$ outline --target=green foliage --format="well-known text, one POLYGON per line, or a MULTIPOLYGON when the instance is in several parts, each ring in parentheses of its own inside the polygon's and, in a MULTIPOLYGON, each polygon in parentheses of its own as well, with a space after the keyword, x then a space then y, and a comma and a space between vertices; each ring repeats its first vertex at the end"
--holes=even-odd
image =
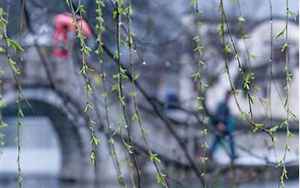
POLYGON ((239 16, 238 19, 238 21, 242 23, 246 22, 246 20, 243 16, 239 16))
POLYGON ((194 81, 201 80, 201 73, 200 72, 196 72, 192 74, 192 77, 194 81))
POLYGON ((277 39, 278 38, 284 35, 286 31, 286 28, 283 28, 276 36, 275 38, 277 39))
MULTIPOLYGON (((17 140, 16 144, 17 150, 17 187, 20 188, 23 186, 22 181, 23 180, 21 170, 21 163, 20 159, 21 151, 20 135, 20 131, 22 124, 21 120, 24 116, 21 106, 22 98, 21 84, 18 77, 21 73, 21 69, 18 66, 15 60, 14 61, 12 57, 13 55, 17 55, 20 53, 24 51, 24 50, 18 42, 8 37, 7 32, 7 26, 8 22, 5 18, 6 14, 4 10, 0 7, 0 39, 4 39, 3 40, 5 47, 1 47, 0 53, 2 54, 4 53, 7 58, 6 62, 10 68, 11 72, 13 73, 13 77, 15 82, 17 86, 16 88, 17 92, 17 100, 16 98, 17 112, 16 116, 17 122, 16 124, 17 128, 17 136, 16 140, 17 140), (13 50, 16 54, 11 54, 9 49, 13 50)), ((4 136, 3 134, 0 134, 0 143, 3 144, 4 142, 3 140, 4 136)), ((0 121, 2 127, 6 125, 5 124, 2 119, 2 116, 0 121)))
POLYGON ((95 165, 96 163, 96 152, 94 151, 93 150, 90 154, 90 161, 92 165, 95 165))
POLYGON ((244 90, 249 91, 254 80, 255 79, 254 74, 255 73, 249 72, 245 72, 243 76, 243 88, 244 90))
POLYGON ((282 47, 281 50, 281 52, 286 52, 286 51, 288 48, 288 44, 289 43, 285 42, 282 47))
POLYGON ((202 111, 204 109, 203 105, 204 99, 204 97, 198 96, 197 98, 196 96, 197 103, 196 108, 198 111, 202 111))
POLYGON ((6 26, 8 22, 7 21, 5 18, 6 14, 4 10, 2 10, 4 9, 0 7, 0 31, 3 32, 6 30, 6 26))
POLYGON ((191 0, 191 4, 192 6, 196 6, 198 2, 198 0, 191 0))
POLYGON ((94 109, 94 105, 89 102, 87 102, 84 108, 84 112, 87 113, 93 110, 94 109))
POLYGON ((218 30, 217 30, 220 37, 223 37, 225 33, 225 24, 226 23, 222 22, 218 25, 218 30))
POLYGON ((133 122, 138 122, 140 120, 139 116, 137 112, 135 112, 134 114, 133 112, 132 119, 133 122))
POLYGON ((103 63, 103 59, 102 61, 104 51, 102 45, 103 47, 103 36, 102 36, 105 30, 103 15, 102 9, 105 7, 105 4, 103 0, 96 0, 96 24, 97 40, 98 44, 99 44, 97 49, 96 52, 99 57, 100 63, 103 63))
MULTIPOLYGON (((90 153, 90 160, 93 166, 94 165, 96 164, 97 156, 97 149, 99 143, 100 145, 100 141, 96 134, 95 130, 96 128, 96 121, 91 117, 91 113, 95 111, 96 106, 93 103, 90 98, 95 95, 94 94, 94 86, 91 80, 89 73, 94 72, 94 71, 88 64, 87 59, 91 52, 92 52, 91 48, 86 45, 86 38, 83 33, 82 29, 79 24, 75 21, 76 35, 80 43, 80 49, 82 57, 81 67, 80 72, 84 79, 84 90, 86 95, 86 99, 87 101, 83 111, 85 112, 88 118, 87 125, 90 131, 91 139, 90 137, 90 142, 92 146, 92 149, 90 153)), ((71 2, 72 1, 66 0, 67 5, 71 8, 72 14, 74 20, 77 20, 76 12, 77 13, 78 13, 81 19, 86 12, 86 9, 84 5, 80 4, 79 5, 76 10, 74 8, 71 2)), ((99 16, 98 14, 98 19, 100 19, 101 15, 99 16)))
POLYGON ((157 163, 160 163, 160 159, 159 159, 157 154, 153 153, 150 153, 150 160, 157 163))
POLYGON ((9 58, 8 59, 8 63, 10 67, 14 73, 14 74, 18 75, 21 74, 21 70, 18 68, 17 64, 13 59, 9 58))
POLYGON ((287 14, 289 17, 293 17, 296 21, 297 18, 297 14, 298 16, 297 12, 294 12, 290 10, 287 10, 287 14))
POLYGON ((228 55, 232 53, 232 50, 229 44, 226 44, 224 48, 224 52, 227 56, 228 55))
POLYGON ((84 85, 85 89, 86 92, 88 96, 89 94, 89 96, 93 93, 94 89, 93 84, 92 86, 91 82, 87 82, 85 86, 84 85))
POLYGON ((0 129, 4 128, 8 126, 4 121, 0 121, 0 129))
POLYGON ((156 180, 158 184, 164 187, 166 187, 166 179, 165 181, 166 175, 165 174, 157 173, 156 174, 156 180))
POLYGON ((265 126, 263 123, 254 123, 254 128, 252 130, 254 133, 259 131, 263 129, 265 126))
POLYGON ((118 183, 123 186, 127 187, 125 182, 124 177, 119 175, 117 179, 118 179, 118 183))
POLYGON ((7 104, 6 103, 3 99, 0 99, 0 110, 6 107, 7 104))
POLYGON ((3 47, 0 47, 0 54, 4 54, 6 51, 3 47))
POLYGON ((124 142, 124 144, 126 148, 129 153, 129 154, 133 154, 134 153, 133 150, 133 146, 126 142, 124 142))
MULTIPOLYGON (((2 132, 1 134, 1 130, 7 127, 8 125, 3 121, 1 117, 0 118, 0 147, 3 146, 4 146, 5 142, 5 136, 2 132)), ((1 155, 1 151, 0 149, 0 153, 1 155)), ((1 106, 0 108, 1 110, 1 106)))
POLYGON ((94 135, 93 134, 91 143, 96 146, 100 144, 100 139, 98 138, 94 135))
MULTIPOLYGON (((131 15, 133 11, 131 5, 124 0, 114 0, 116 7, 112 14, 116 22, 117 32, 117 44, 118 48, 113 57, 118 67, 118 72, 113 75, 114 82, 111 86, 112 92, 116 92, 120 105, 123 111, 120 126, 124 124, 125 130, 130 124, 126 122, 128 110, 126 102, 127 96, 123 88, 124 82, 130 81, 133 89, 127 93, 132 100, 134 105, 132 116, 128 115, 134 123, 138 123, 140 127, 142 136, 148 151, 150 161, 153 163, 157 171, 155 177, 158 184, 167 187, 166 176, 160 170, 157 164, 161 163, 159 156, 151 151, 146 136, 136 101, 137 93, 135 89, 135 82, 139 79, 139 74, 134 72, 133 65, 131 70, 122 67, 120 51, 120 46, 129 48, 129 55, 134 47, 134 35, 130 30, 131 15), (128 36, 124 37, 120 30, 121 20, 123 25, 128 18, 128 36), (132 78, 128 77, 131 73, 132 78)), ((90 73, 95 72, 87 62, 88 56, 92 53, 92 49, 86 45, 86 38, 83 34, 79 26, 76 26, 77 33, 77 37, 80 42, 80 47, 82 58, 80 73, 83 77, 85 82, 84 89, 86 96, 86 104, 83 111, 88 117, 88 124, 91 135, 90 142, 93 148, 90 154, 91 163, 95 165, 97 157, 97 147, 100 143, 100 139, 97 138, 95 131, 97 128, 97 122, 93 120, 91 115, 97 108, 91 99, 95 94, 96 87, 105 85, 105 76, 104 72, 96 75, 95 79, 96 85, 90 80, 90 73)), ((205 93, 204 70, 205 62, 202 57, 205 52, 205 47, 202 42, 201 37, 197 35, 193 39, 195 43, 194 51, 197 57, 197 69, 192 75, 193 80, 197 83, 199 95, 196 98, 196 110, 203 112, 204 97, 200 94, 205 93)), ((103 60, 104 47, 103 34, 105 31, 103 12, 105 5, 104 0, 96 0, 96 38, 99 45, 95 52, 98 55, 100 64, 104 63, 103 60)), ((225 35, 231 35, 226 22, 223 1, 220 1, 221 22, 219 25, 218 31, 222 41, 224 55, 233 54, 236 59, 239 59, 239 55, 234 48, 234 42, 228 43, 225 39, 225 35)), ((9 38, 5 35, 7 22, 5 19, 5 12, 0 7, 0 38, 4 40, 8 48, 0 47, 0 54, 8 54, 10 49, 17 53, 25 51, 15 40, 9 38)), ((254 86, 255 75, 250 71, 244 71, 242 68, 240 71, 243 77, 242 84, 243 91, 245 91, 251 104, 253 104, 255 97, 250 95, 250 91, 254 86)), ((118 174, 118 181, 120 185, 127 186, 121 172, 120 166, 116 152, 114 148, 114 140, 112 135, 108 142, 111 146, 111 154, 116 163, 118 174)), ((272 127, 266 130, 272 135, 280 128, 287 127, 287 137, 293 136, 288 127, 288 120, 290 116, 288 111, 288 117, 283 123, 272 127)), ((16 76, 20 75, 21 71, 16 61, 9 56, 7 62, 13 72, 16 76)), ((77 12, 81 16, 86 13, 86 9, 82 4, 74 11, 70 0, 65 0, 68 6, 72 8, 73 17, 77 12)), ((129 154, 133 154, 134 146, 130 141, 130 135, 128 133, 129 141, 122 140, 124 145, 129 154)), ((252 123, 253 132, 263 131, 268 126, 261 123, 252 123)), ((280 163, 282 170, 282 174, 280 178, 281 183, 284 184, 284 180, 287 179, 287 172, 285 168, 283 159, 280 163)), ((17 113, 19 118, 25 117, 20 106, 21 99, 20 95, 17 102, 19 106, 17 113)), ((276 35, 276 39, 287 34, 287 26, 276 35)), ((107 102, 106 100, 106 106, 107 130, 111 131, 109 120, 107 102)), ((287 82, 291 82, 293 75, 286 68, 286 76, 287 82)), ((280 51, 287 53, 288 49, 288 44, 286 40, 280 51)), ((241 111, 242 117, 245 121, 249 121, 249 114, 241 111)), ((109 97, 110 91, 105 91, 100 95, 106 99, 109 97)), ((241 24, 247 21, 243 16, 239 16, 237 20, 241 24)), ((230 77, 227 62, 225 59, 226 74, 227 72, 230 82, 230 77)), ((192 6, 198 6, 198 0, 191 0, 192 6)), ((203 129, 201 136, 207 136, 207 129, 203 129)), ((287 9, 287 17, 295 14, 287 9)), ((6 124, 0 120, 0 128, 4 128, 6 124)), ((288 96, 284 105, 288 110, 288 96)), ((0 99, 0 109, 5 106, 0 99)), ((121 128, 112 133, 121 133, 121 128)), ((250 53, 250 59, 255 59, 254 55, 250 53)), ((200 145, 207 150, 207 144, 200 145)), ((234 85, 231 83, 232 90, 235 91, 234 85)), ((18 127, 22 124, 19 120, 18 127)), ((199 21, 196 25, 202 25, 199 21)), ((0 133, 0 145, 2 136, 0 133)), ((242 39, 247 37, 243 34, 242 39)), ((239 2, 234 0, 234 4, 239 2)), ((207 158, 203 157, 206 162, 207 158)), ((130 59, 128 63, 132 63, 130 59)))
POLYGON ((285 159, 283 159, 279 161, 278 166, 279 167, 281 168, 280 183, 280 188, 285 188, 285 180, 289 179, 288 178, 288 173, 286 167, 284 163, 285 163, 285 159))
POLYGON ((25 51, 24 50, 19 43, 12 39, 8 38, 6 38, 6 42, 8 46, 9 47, 13 49, 18 53, 25 51))

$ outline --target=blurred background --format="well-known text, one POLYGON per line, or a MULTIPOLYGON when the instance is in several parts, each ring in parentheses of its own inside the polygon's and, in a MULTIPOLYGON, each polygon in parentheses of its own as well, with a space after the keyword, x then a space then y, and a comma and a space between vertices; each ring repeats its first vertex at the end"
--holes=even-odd
MULTIPOLYGON (((128 161, 131 155, 127 153, 123 140, 128 129, 132 138, 131 142, 142 179, 144 188, 160 187, 155 180, 156 170, 147 153, 149 149, 159 156, 159 165, 171 187, 200 187, 203 179, 208 187, 227 187, 258 188, 280 187, 282 178, 287 188, 298 187, 299 163, 298 127, 299 111, 299 71, 299 5, 297 0, 288 0, 288 8, 285 0, 224 0, 225 22, 224 43, 220 34, 222 23, 222 8, 219 0, 201 1, 186 1, 182 0, 164 1, 155 0, 147 1, 133 0, 124 2, 126 7, 131 1, 132 12, 130 26, 127 17, 123 16, 120 23, 122 44, 120 50, 121 64, 128 68, 129 75, 138 77, 138 84, 132 84, 129 77, 123 81, 124 95, 129 122, 122 123, 123 111, 114 88, 116 81, 115 76, 119 68, 115 61, 118 48, 116 36, 117 28, 113 14, 117 2, 103 0, 105 5, 102 9, 105 30, 103 34, 104 51, 103 64, 95 52, 99 45, 97 38, 96 0, 72 0, 74 10, 85 7, 85 13, 79 19, 87 24, 84 34, 87 47, 91 49, 86 61, 92 70, 87 73, 87 78, 93 85, 93 96, 85 94, 86 77, 80 73, 82 62, 81 47, 72 22, 72 10, 63 0, 46 0, 1 0, 0 6, 6 13, 8 36, 20 43, 24 50, 21 54, 8 51, 22 71, 17 83, 7 63, 7 54, 0 53, 1 118, 8 126, 0 128, 0 187, 10 188, 17 186, 18 163, 16 158, 20 156, 23 187, 67 188, 72 187, 121 187, 117 181, 120 176, 118 168, 129 187, 134 187, 132 183, 137 175, 128 161), (88 124, 91 119, 95 122, 96 134, 100 141, 97 151, 97 166, 90 165, 90 153, 92 149, 88 124), (21 106, 25 116, 21 119, 20 137, 21 151, 17 149, 17 113, 18 85, 21 85, 21 106), (126 45, 128 32, 133 32, 133 46, 130 50, 126 45), (85 113, 83 109, 89 101, 94 104, 93 111, 85 113), (119 162, 115 160, 112 150, 112 138, 114 143, 119 162), (137 108, 142 120, 142 128, 136 118, 137 108), (245 93, 245 80, 249 81, 250 89, 245 93), (233 86, 237 92, 232 92, 227 101, 226 96, 233 86), (287 89, 287 74, 292 75, 287 89), (282 48, 288 43, 288 51, 282 48), (288 179, 283 177, 286 169, 288 179), (255 124, 247 120, 248 115, 255 124), (65 19, 71 22, 64 23, 65 19)), ((0 46, 5 46, 1 37, 0 46)))

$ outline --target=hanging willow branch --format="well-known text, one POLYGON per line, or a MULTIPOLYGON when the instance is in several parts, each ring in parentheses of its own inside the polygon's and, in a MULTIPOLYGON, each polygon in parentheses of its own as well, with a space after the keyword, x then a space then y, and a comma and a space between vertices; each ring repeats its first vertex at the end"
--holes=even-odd
MULTIPOLYGON (((113 87, 117 94, 122 112, 122 120, 121 125, 127 130, 127 135, 116 134, 119 139, 128 153, 129 158, 128 163, 132 163, 137 176, 134 183, 137 187, 141 187, 141 179, 139 169, 136 160, 136 152, 138 148, 146 153, 155 166, 157 182, 163 186, 168 187, 168 182, 160 167, 160 156, 150 149, 141 118, 135 93, 139 90, 146 100, 152 107, 154 112, 163 122, 167 129, 176 140, 189 163, 189 167, 193 170, 205 188, 205 181, 201 172, 188 152, 186 145, 173 126, 173 122, 161 112, 158 106, 158 102, 143 89, 138 81, 136 73, 132 64, 128 67, 122 64, 121 57, 122 40, 120 27, 124 15, 128 16, 128 30, 127 43, 129 50, 129 63, 131 63, 131 55, 134 43, 130 24, 131 20, 130 16, 131 2, 128 8, 124 5, 124 1, 120 0, 115 1, 116 8, 113 13, 116 21, 116 41, 117 49, 116 53, 112 53, 105 45, 102 38, 104 30, 104 23, 103 16, 101 11, 104 6, 103 0, 96 0, 96 7, 97 19, 96 32, 98 45, 97 52, 98 53, 102 71, 100 75, 105 82, 105 73, 102 65, 104 52, 117 64, 118 71, 114 76, 117 84, 113 87), (146 147, 140 147, 134 142, 130 131, 131 123, 130 119, 134 121, 138 123, 146 147), (126 81, 130 81, 132 87, 132 91, 129 95, 133 101, 133 106, 134 112, 132 117, 130 118, 128 104, 126 100, 126 93, 124 90, 124 85, 126 81)), ((94 118, 90 114, 95 113, 99 119, 101 115, 98 108, 95 103, 97 98, 95 91, 96 87, 90 78, 88 73, 94 71, 87 61, 87 58, 92 51, 86 44, 86 40, 81 31, 80 27, 77 24, 77 37, 80 42, 82 57, 82 66, 80 72, 84 79, 85 85, 85 91, 87 102, 83 111, 87 120, 91 137, 92 149, 90 158, 96 169, 96 160, 97 146, 100 142, 96 135, 96 129, 102 128, 94 118)), ((238 53, 231 35, 222 0, 220 0, 221 15, 220 34, 222 42, 224 46, 225 62, 226 71, 233 91, 236 90, 229 73, 228 61, 226 57, 232 47, 243 76, 243 85, 248 97, 250 113, 251 117, 246 116, 246 118, 255 131, 260 130, 269 134, 270 130, 266 129, 263 125, 253 121, 252 109, 251 105, 253 102, 250 93, 251 85, 253 81, 253 73, 244 71, 238 53), (225 41, 225 32, 229 32, 231 45, 225 41)), ((122 186, 126 187, 125 181, 121 171, 120 163, 114 145, 111 123, 109 118, 108 95, 108 90, 103 83, 104 92, 106 127, 105 135, 107 136, 110 145, 110 149, 112 157, 115 162, 118 175, 119 182, 122 186)), ((21 87, 17 88, 18 95, 16 103, 19 110, 17 115, 18 159, 19 187, 22 187, 21 180, 20 152, 20 135, 21 119, 23 115, 21 108, 21 87)), ((287 93, 289 93, 289 88, 288 83, 291 76, 288 69, 288 46, 287 35, 288 27, 286 22, 286 41, 281 50, 285 52, 286 58, 286 71, 287 93)), ((7 52, 8 63, 14 75, 17 84, 18 86, 18 76, 21 72, 15 61, 14 61, 7 52)), ((74 21, 78 14, 82 17, 86 9, 81 5, 75 10, 70 0, 66 0, 66 2, 72 10, 74 21)), ((205 93, 201 86, 205 84, 201 78, 202 66, 202 62, 199 61, 198 67, 199 79, 199 93, 205 93)), ((8 47, 21 51, 22 48, 12 40, 4 37, 8 47)), ((281 177, 283 183, 287 176, 284 164, 288 147, 286 147, 285 154, 281 163, 283 173, 281 177)), ((202 104, 205 98, 199 95, 197 99, 199 104, 198 109, 200 112, 205 111, 205 104, 202 104)), ((197 51, 201 52, 201 42, 200 38, 195 38, 197 45, 197 51)), ((287 106, 287 122, 290 115, 289 108, 287 106)), ((289 12, 288 5, 288 0, 287 1, 287 21, 289 12)), ((241 109, 235 95, 235 100, 240 110, 241 109)), ((198 0, 195 7, 198 12, 198 0)), ((272 63, 272 53, 269 61, 272 63)), ((289 103, 288 96, 285 103, 289 103)), ((9 49, 4 49, 6 53, 9 49)), ((51 73, 46 71, 48 75, 51 73)), ((287 132, 289 132, 288 125, 287 132)), ((245 115, 242 111, 240 112, 245 115)))
POLYGON ((16 84, 17 98, 16 97, 17 112, 16 116, 17 122, 16 120, 17 136, 16 140, 17 150, 17 182, 18 188, 22 188, 22 180, 21 159, 21 136, 20 134, 22 123, 21 121, 24 116, 21 105, 22 101, 22 93, 21 84, 19 80, 19 76, 20 76, 22 72, 17 63, 12 57, 12 56, 8 50, 13 49, 15 53, 20 53, 24 51, 24 50, 19 43, 12 39, 8 37, 7 33, 8 13, 7 16, 2 8, 0 8, 0 38, 4 40, 5 46, 1 51, 5 54, 7 58, 6 62, 10 69, 13 75, 14 80, 16 84), (5 14, 7 17, 7 19, 5 19, 5 14))

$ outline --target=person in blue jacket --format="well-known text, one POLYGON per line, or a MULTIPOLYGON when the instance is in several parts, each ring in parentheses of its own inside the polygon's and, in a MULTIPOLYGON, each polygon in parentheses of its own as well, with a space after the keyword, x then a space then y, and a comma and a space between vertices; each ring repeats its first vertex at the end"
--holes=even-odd
POLYGON ((232 161, 237 158, 237 156, 235 150, 235 144, 234 140, 233 133, 235 129, 235 122, 234 118, 231 114, 228 104, 228 102, 231 96, 231 91, 227 91, 224 100, 219 103, 216 112, 214 116, 211 120, 212 125, 214 125, 215 130, 216 128, 216 133, 212 144, 210 148, 209 149, 209 156, 212 157, 217 148, 217 147, 223 140, 227 140, 224 138, 228 137, 229 141, 230 151, 230 157, 231 161, 232 161))

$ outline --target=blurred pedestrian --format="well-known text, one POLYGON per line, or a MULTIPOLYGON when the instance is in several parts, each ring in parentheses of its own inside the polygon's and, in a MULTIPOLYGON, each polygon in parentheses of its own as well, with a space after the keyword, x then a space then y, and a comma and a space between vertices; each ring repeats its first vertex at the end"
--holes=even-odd
POLYGON ((215 134, 213 142, 209 149, 209 156, 212 157, 217 148, 217 146, 222 143, 221 142, 226 140, 227 137, 230 148, 230 157, 231 161, 232 161, 237 158, 236 152, 235 149, 235 143, 233 134, 235 130, 235 122, 234 118, 231 114, 228 104, 228 102, 231 96, 231 91, 227 91, 224 100, 219 103, 216 112, 214 116, 211 120, 212 125, 213 125, 215 130, 215 134))

